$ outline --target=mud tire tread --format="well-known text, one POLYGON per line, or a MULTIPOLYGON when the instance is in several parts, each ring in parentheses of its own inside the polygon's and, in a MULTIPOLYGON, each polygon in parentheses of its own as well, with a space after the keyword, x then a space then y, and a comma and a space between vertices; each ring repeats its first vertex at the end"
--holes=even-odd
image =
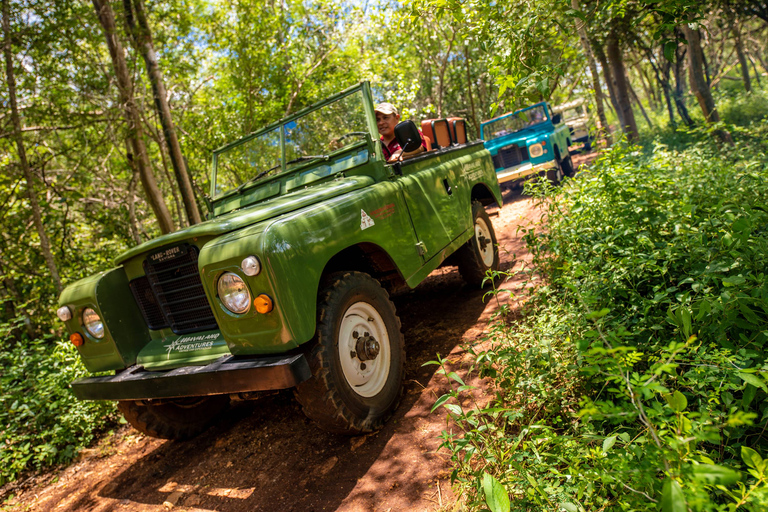
POLYGON ((318 307, 317 333, 312 347, 307 356, 313 376, 294 388, 294 395, 307 417, 329 432, 347 435, 359 435, 379 430, 396 410, 402 396, 402 384, 405 371, 405 351, 400 320, 386 290, 368 274, 352 271, 335 273, 330 276, 318 297, 318 307), (340 316, 347 301, 347 293, 365 288, 379 296, 375 299, 386 311, 377 308, 385 323, 390 320, 395 332, 389 332, 392 355, 392 365, 390 371, 395 381, 388 382, 389 394, 378 407, 372 407, 365 417, 354 410, 356 405, 359 410, 365 406, 361 404, 349 404, 350 392, 345 392, 346 381, 333 370, 341 371, 334 357, 336 321, 335 313, 340 316))
POLYGON ((205 397, 200 403, 191 408, 179 407, 173 403, 149 404, 142 404, 136 401, 118 401, 118 408, 130 425, 137 430, 148 436, 161 439, 182 440, 189 439, 198 435, 204 431, 214 422, 218 415, 226 409, 229 403, 227 395, 205 397))

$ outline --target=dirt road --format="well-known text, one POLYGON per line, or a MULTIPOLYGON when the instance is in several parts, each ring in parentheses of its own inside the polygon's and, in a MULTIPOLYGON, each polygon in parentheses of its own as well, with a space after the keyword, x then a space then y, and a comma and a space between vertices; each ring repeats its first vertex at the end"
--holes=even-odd
MULTIPOLYGON (((254 402, 241 403, 230 410, 216 426, 197 438, 183 443, 149 439, 126 427, 61 472, 43 477, 17 498, 16 510, 69 511, 157 511, 170 509, 204 511, 366 511, 385 512, 450 510, 456 499, 448 482, 451 468, 448 453, 439 449, 439 434, 446 426, 444 411, 429 412, 434 400, 448 389, 444 377, 435 374, 436 366, 421 367, 438 353, 448 355, 453 367, 463 371, 469 362, 461 345, 480 340, 495 304, 483 304, 481 291, 465 287, 454 267, 436 270, 419 288, 394 300, 402 322, 408 360, 404 399, 392 420, 381 431, 367 436, 351 438, 324 433, 304 417, 290 392, 282 392, 254 402)), ((492 219, 502 250, 502 269, 518 268, 527 257, 516 227, 539 219, 531 200, 505 191, 505 207, 492 219)), ((521 282, 513 279, 502 286, 514 290, 521 282)))

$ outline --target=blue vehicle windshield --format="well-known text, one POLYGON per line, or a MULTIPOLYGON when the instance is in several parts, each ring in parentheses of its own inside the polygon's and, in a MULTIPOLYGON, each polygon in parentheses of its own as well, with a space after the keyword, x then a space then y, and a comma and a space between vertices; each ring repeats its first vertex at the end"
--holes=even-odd
POLYGON ((483 135, 485 140, 488 141, 502 137, 542 123, 548 121, 549 117, 545 105, 536 105, 534 107, 516 112, 511 115, 504 116, 488 122, 483 125, 483 135))

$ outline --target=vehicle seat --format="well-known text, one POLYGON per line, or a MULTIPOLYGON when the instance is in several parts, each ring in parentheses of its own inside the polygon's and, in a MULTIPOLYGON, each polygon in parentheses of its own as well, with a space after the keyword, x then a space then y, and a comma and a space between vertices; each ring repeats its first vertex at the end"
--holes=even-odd
POLYGON ((452 117, 447 119, 449 125, 451 138, 454 145, 467 143, 467 138, 466 123, 465 119, 456 117, 452 117))
POLYGON ((423 134, 433 142, 433 146, 435 149, 448 148, 451 144, 451 138, 449 125, 447 119, 429 119, 421 121, 421 127, 423 134))

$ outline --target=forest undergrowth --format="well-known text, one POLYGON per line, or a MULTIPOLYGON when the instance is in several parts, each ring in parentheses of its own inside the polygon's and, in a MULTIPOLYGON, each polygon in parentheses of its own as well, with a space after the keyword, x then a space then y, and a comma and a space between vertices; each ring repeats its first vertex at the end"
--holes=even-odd
MULTIPOLYGON (((541 181, 528 187, 546 209, 546 230, 534 227, 523 232, 534 258, 533 267, 522 271, 545 279, 526 302, 523 320, 509 321, 507 307, 501 307, 493 318, 482 351, 472 347, 477 371, 492 378, 496 396, 488 407, 461 407, 459 399, 468 389, 454 373, 446 375, 454 388, 434 405, 445 407, 456 426, 443 432, 443 447, 451 452, 455 467, 452 478, 463 497, 463 510, 590 511, 760 511, 768 509, 768 432, 768 362, 765 355, 768 348, 768 122, 765 96, 723 100, 730 130, 736 142, 733 146, 718 144, 707 130, 673 130, 647 137, 640 147, 620 143, 605 151, 594 165, 556 189, 541 181)), ((502 285, 492 293, 508 293, 502 285)))

